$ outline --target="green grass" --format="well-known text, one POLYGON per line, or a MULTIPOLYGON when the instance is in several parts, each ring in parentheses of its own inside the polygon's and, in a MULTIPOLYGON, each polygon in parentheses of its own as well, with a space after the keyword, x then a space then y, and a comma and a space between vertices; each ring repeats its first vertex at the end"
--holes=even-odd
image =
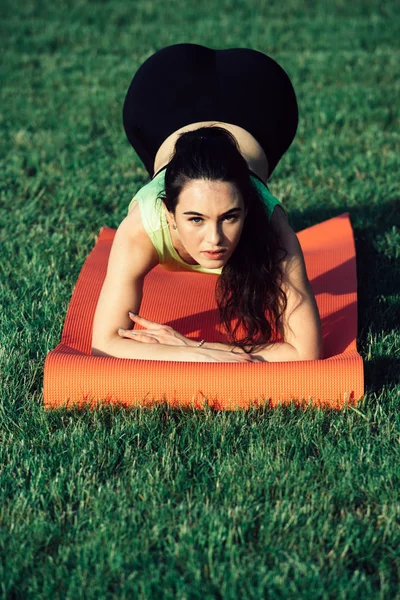
POLYGON ((5 598, 224 598, 400 599, 400 421, 399 182, 400 12, 398 3, 374 0, 309 2, 204 1, 197 6, 180 0, 162 1, 3 1, 0 12, 3 66, 1 86, 0 293, 0 365, 2 377, 0 408, 0 595, 5 598), (136 190, 147 181, 147 174, 125 138, 121 120, 122 102, 133 73, 146 58, 162 46, 188 41, 217 48, 250 47, 270 54, 288 71, 298 95, 300 117, 297 139, 270 179, 271 191, 285 203, 296 231, 348 210, 356 238, 359 305, 358 348, 365 362, 366 398, 356 407, 340 412, 289 408, 232 413, 175 411, 163 406, 153 409, 44 412, 42 392, 44 359, 58 343, 75 280, 101 226, 118 227, 136 190))

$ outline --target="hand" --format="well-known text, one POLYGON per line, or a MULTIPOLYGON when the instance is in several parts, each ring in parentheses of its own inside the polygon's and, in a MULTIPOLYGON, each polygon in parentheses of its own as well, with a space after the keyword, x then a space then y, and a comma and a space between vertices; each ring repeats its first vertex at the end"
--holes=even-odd
POLYGON ((247 363, 255 362, 258 360, 254 356, 244 353, 234 353, 221 350, 207 349, 202 347, 197 349, 196 354, 200 355, 199 362, 224 362, 247 363))
POLYGON ((227 362, 244 363, 257 362, 259 358, 243 352, 235 353, 222 349, 209 349, 202 347, 198 347, 198 342, 186 337, 173 329, 172 327, 148 320, 143 317, 129 313, 131 320, 136 323, 145 328, 144 330, 125 330, 119 329, 118 333, 121 337, 148 344, 158 344, 190 347, 193 355, 190 362, 227 362))
POLYGON ((131 339, 143 343, 157 343, 167 345, 189 346, 193 347, 197 346, 197 342, 186 337, 173 329, 172 327, 148 320, 143 317, 129 313, 131 320, 144 328, 144 330, 118 330, 118 334, 122 337, 131 339))

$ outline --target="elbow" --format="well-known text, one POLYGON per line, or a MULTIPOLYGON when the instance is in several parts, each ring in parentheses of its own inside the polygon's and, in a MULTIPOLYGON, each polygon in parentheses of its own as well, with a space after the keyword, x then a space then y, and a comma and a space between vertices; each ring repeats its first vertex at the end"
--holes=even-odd
POLYGON ((93 335, 92 337, 91 346, 91 355, 94 356, 104 356, 105 354, 105 348, 104 343, 101 343, 101 341, 93 335))
POLYGON ((118 335, 112 335, 101 339, 92 338, 91 351, 92 356, 118 358, 135 358, 135 354, 132 354, 132 348, 138 343, 133 340, 124 339, 118 335), (129 340, 130 344, 126 344, 129 340))
POLYGON ((112 337, 114 338, 107 338, 105 337, 101 339, 97 336, 93 336, 91 346, 91 355, 94 356, 107 357, 111 357, 114 355, 110 351, 112 342, 117 336, 112 337))
POLYGON ((320 329, 314 337, 313 335, 313 339, 309 339, 307 343, 301 344, 297 347, 297 351, 300 360, 309 361, 323 360, 324 356, 323 339, 321 330, 320 329))
POLYGON ((301 356, 300 360, 307 361, 313 361, 322 360, 323 358, 323 357, 322 353, 309 353, 302 356, 301 356))
POLYGON ((106 352, 102 349, 101 348, 92 346, 91 351, 91 355, 94 356, 108 357, 112 357, 112 355, 106 352))
POLYGON ((306 351, 300 351, 298 348, 297 352, 299 356, 299 360, 304 361, 309 361, 322 360, 324 357, 324 355, 322 347, 321 348, 311 349, 310 349, 306 351))

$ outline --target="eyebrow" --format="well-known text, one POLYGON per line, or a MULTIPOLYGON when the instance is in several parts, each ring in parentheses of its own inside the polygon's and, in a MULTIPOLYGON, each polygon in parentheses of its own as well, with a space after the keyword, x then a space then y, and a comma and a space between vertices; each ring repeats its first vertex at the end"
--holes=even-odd
MULTIPOLYGON (((239 207, 228 210, 220 216, 223 217, 228 215, 232 213, 241 212, 242 209, 239 207)), ((195 216, 204 217, 205 215, 195 211, 187 211, 182 214, 187 215, 193 215, 195 216)))

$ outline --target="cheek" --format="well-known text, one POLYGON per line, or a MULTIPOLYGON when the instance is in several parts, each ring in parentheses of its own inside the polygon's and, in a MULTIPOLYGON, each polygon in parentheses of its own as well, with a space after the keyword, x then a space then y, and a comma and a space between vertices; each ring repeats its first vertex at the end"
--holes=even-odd
POLYGON ((198 240, 200 240, 202 236, 200 227, 195 227, 191 224, 185 224, 180 227, 180 237, 182 242, 186 246, 192 246, 196 244, 198 240))
POLYGON ((235 227, 231 227, 227 232, 227 236, 235 245, 239 242, 243 229, 244 223, 238 223, 235 227))

